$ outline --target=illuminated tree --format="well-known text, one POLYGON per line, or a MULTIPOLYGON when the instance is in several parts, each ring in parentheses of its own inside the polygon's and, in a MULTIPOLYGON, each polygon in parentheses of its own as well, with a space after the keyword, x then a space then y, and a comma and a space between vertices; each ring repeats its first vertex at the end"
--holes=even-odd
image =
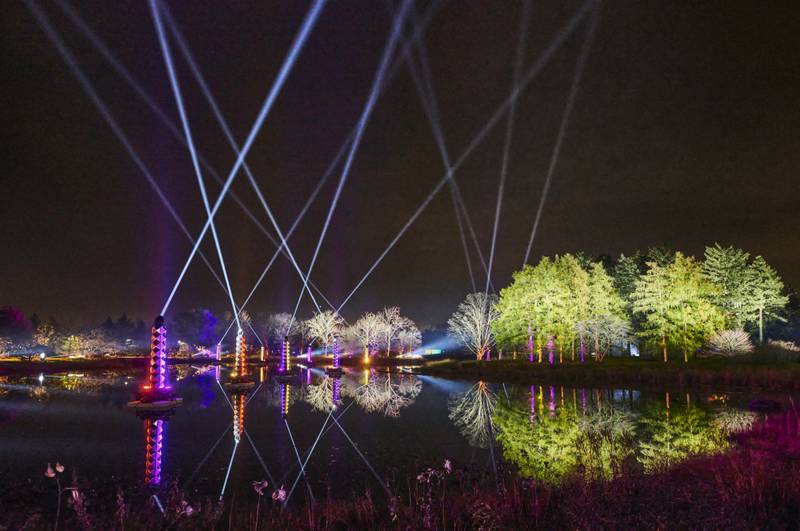
POLYGON ((53 325, 46 323, 41 323, 36 329, 33 334, 33 342, 38 345, 49 346, 53 343, 56 337, 56 331, 53 325))
POLYGON ((595 316, 583 321, 579 322, 576 328, 578 334, 581 339, 587 339, 593 343, 596 361, 601 361, 610 350, 612 346, 626 340, 630 335, 630 326, 627 320, 619 316, 607 314, 595 316))
POLYGON ((276 314, 270 314, 267 318, 266 323, 266 327, 268 335, 274 342, 279 343, 284 340, 285 337, 294 335, 298 332, 299 324, 298 320, 292 318, 292 315, 288 313, 278 313, 276 314))
POLYGON ((597 361, 601 361, 613 345, 625 340, 630 335, 630 327, 624 310, 625 305, 623 300, 614 286, 612 278, 601 264, 595 263, 590 266, 587 284, 588 300, 588 307, 579 312, 583 319, 578 322, 575 329, 581 341, 581 361, 583 361, 585 339, 592 340, 597 361))
POLYGON ((380 315, 370 312, 366 313, 354 323, 350 329, 350 333, 364 349, 367 356, 371 348, 376 348, 383 329, 383 321, 380 315))
POLYGON ((325 352, 327 352, 329 346, 333 343, 334 339, 340 337, 342 330, 343 320, 341 316, 331 311, 324 311, 315 315, 307 321, 309 337, 323 345, 325 352))
POLYGON ((615 288, 626 305, 629 315, 633 314, 630 308, 632 302, 631 296, 636 288, 636 283, 642 273, 640 266, 641 258, 638 253, 632 256, 628 256, 621 254, 611 271, 615 288))
POLYGON ((748 264, 749 254, 743 250, 732 247, 723 248, 716 242, 713 246, 706 247, 704 254, 703 271, 708 279, 717 284, 720 289, 714 300, 715 302, 725 314, 727 326, 739 329, 748 321, 748 294, 751 289, 750 283, 752 279, 748 272, 748 264))
POLYGON ((456 338, 475 355, 478 360, 482 359, 484 355, 494 344, 494 335, 491 327, 499 315, 495 305, 498 299, 493 295, 479 292, 468 294, 463 302, 459 304, 458 308, 448 321, 448 332, 456 338))
POLYGON ((672 345, 684 352, 684 361, 724 324, 724 315, 712 301, 719 291, 718 286, 707 279, 697 261, 678 252, 673 262, 666 266, 661 266, 654 262, 648 262, 649 270, 637 283, 636 289, 633 295, 635 312, 643 316, 641 336, 659 342, 663 350, 664 361, 668 361, 668 346, 672 345))
POLYGON ((468 440, 470 445, 483 448, 488 447, 494 437, 495 432, 492 419, 497 405, 497 400, 494 394, 485 382, 480 381, 464 393, 451 397, 449 405, 449 417, 468 440))
POLYGON ((757 256, 749 267, 747 275, 748 295, 747 307, 749 308, 749 322, 757 324, 759 335, 759 342, 763 344, 764 336, 763 330, 765 321, 773 319, 780 319, 779 313, 788 303, 788 297, 783 294, 784 285, 779 275, 761 256, 757 256))
POLYGON ((421 344, 422 340, 420 330, 413 324, 409 324, 398 333, 398 341, 401 353, 406 352, 411 352, 421 344))
POLYGON ((673 263, 676 257, 676 252, 663 245, 655 245, 647 249, 645 261, 648 262, 653 262, 662 267, 666 267, 673 263))
POLYGON ((545 296, 547 284, 547 274, 545 270, 550 264, 549 258, 544 257, 535 268, 526 264, 522 270, 513 273, 513 282, 505 288, 501 289, 499 299, 495 307, 499 314, 492 324, 492 330, 498 344, 506 348, 513 348, 526 343, 532 333, 540 339, 544 331, 545 316, 548 312, 548 300, 545 296))
POLYGON ((386 307, 378 314, 381 319, 381 328, 380 335, 383 344, 386 348, 387 357, 391 356, 391 351, 392 345, 401 330, 413 324, 411 320, 401 315, 398 307, 386 307))

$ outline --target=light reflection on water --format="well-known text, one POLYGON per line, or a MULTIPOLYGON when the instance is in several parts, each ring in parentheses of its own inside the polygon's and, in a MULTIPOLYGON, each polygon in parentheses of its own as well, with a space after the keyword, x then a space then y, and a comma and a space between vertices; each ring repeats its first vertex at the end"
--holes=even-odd
MULTIPOLYGON (((692 455, 726 450, 731 432, 747 428, 756 418, 745 410, 751 394, 713 392, 646 392, 633 389, 597 389, 544 385, 509 385, 453 381, 425 376, 359 371, 333 378, 318 370, 301 370, 294 385, 282 387, 266 370, 255 370, 256 388, 246 393, 232 393, 224 388, 228 368, 172 366, 170 379, 184 403, 173 412, 138 416, 126 406, 138 386, 138 372, 102 372, 22 377, 0 377, 0 453, 9 458, 0 463, 0 477, 38 478, 47 462, 60 461, 91 482, 103 481, 132 486, 164 487, 174 482, 199 494, 228 495, 249 488, 253 481, 269 479, 271 489, 297 482, 304 492, 346 497, 367 489, 378 490, 385 479, 402 484, 425 466, 440 466, 447 458, 457 466, 473 465, 490 471, 504 462, 513 464, 524 476, 556 483, 571 473, 606 479, 632 471, 658 471, 692 455), (301 461, 305 466, 305 479, 298 475, 301 461)), ((789 396, 774 396, 779 402, 788 403, 789 396)))

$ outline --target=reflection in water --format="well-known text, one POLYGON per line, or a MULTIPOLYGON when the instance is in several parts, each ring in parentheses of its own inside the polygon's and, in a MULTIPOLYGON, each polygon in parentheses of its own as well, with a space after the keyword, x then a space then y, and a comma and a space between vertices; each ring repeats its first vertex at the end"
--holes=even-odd
MULTIPOLYGON (((512 392, 512 400, 500 402, 491 416, 504 457, 515 464, 523 476, 557 483, 568 475, 579 474, 596 479, 610 479, 635 470, 650 472, 662 470, 690 456, 718 452, 730 446, 726 435, 753 425, 755 415, 727 410, 715 416, 687 401, 686 406, 668 409, 668 396, 659 404, 648 404, 638 414, 630 409, 635 394, 628 392, 612 393, 606 397, 597 389, 593 403, 589 403, 585 390, 581 390, 580 405, 577 399, 577 389, 570 393, 574 399, 566 402, 564 388, 559 389, 561 400, 556 404, 555 386, 549 389, 549 406, 546 417, 542 415, 541 401, 543 392, 540 386, 538 394, 540 405, 537 412, 536 386, 512 392)), ((482 406, 481 395, 476 385, 458 401, 450 416, 468 439, 486 442, 489 435, 484 419, 486 406, 482 406)))
POLYGON ((497 403, 497 398, 485 382, 480 381, 464 393, 451 397, 449 408, 449 417, 468 440, 471 446, 483 448, 488 447, 493 437, 493 418, 497 403))
POLYGON ((282 416, 285 418, 288 416, 290 403, 291 398, 290 393, 291 386, 286 383, 280 383, 280 408, 282 416))
POLYGON ((377 412, 389 417, 399 417, 401 409, 411 405, 421 390, 421 383, 415 378, 409 375, 402 375, 398 382, 392 382, 390 373, 383 376, 371 373, 367 382, 354 390, 353 397, 356 403, 368 413, 377 412))
POLYGON ((153 487, 157 487, 161 485, 162 479, 162 467, 167 425, 167 419, 175 413, 174 409, 161 411, 137 410, 136 415, 143 420, 145 445, 144 482, 146 486, 153 487))
POLYGON ((244 428, 245 414, 245 410, 247 395, 243 393, 234 393, 231 397, 233 416, 233 434, 235 443, 239 444, 244 428))
POLYGON ((145 484, 149 486, 160 486, 161 480, 162 456, 165 432, 165 420, 162 418, 151 419, 147 417, 144 421, 145 437, 145 484))
POLYGON ((306 388, 305 400, 315 409, 326 413, 333 410, 335 405, 333 379, 325 375, 317 384, 308 385, 306 388))
MULTIPOLYGON (((270 485, 277 489, 287 476, 286 487, 305 468, 314 487, 337 467, 362 469, 361 460, 368 457, 381 479, 386 472, 446 458, 463 463, 478 454, 478 461, 501 456, 527 477, 555 483, 576 475, 605 480, 627 474, 659 471, 693 455, 722 451, 730 445, 729 435, 753 428, 757 414, 736 410, 734 404, 743 404, 753 396, 712 394, 641 393, 637 391, 585 389, 546 385, 506 386, 508 393, 499 392, 500 387, 479 382, 460 395, 450 396, 449 410, 444 410, 448 393, 469 387, 456 382, 366 370, 335 378, 315 369, 290 381, 265 370, 263 385, 253 392, 230 389, 231 411, 222 395, 217 393, 213 404, 206 398, 208 387, 223 390, 207 367, 185 366, 187 376, 178 384, 186 401, 180 423, 170 423, 169 412, 140 412, 145 438, 144 448, 134 447, 126 454, 115 448, 121 464, 141 474, 141 460, 145 460, 144 483, 151 488, 170 484, 173 469, 178 477, 193 477, 205 466, 197 488, 231 496, 241 488, 240 482, 263 478, 252 469, 251 447, 268 477, 267 466, 279 473, 277 483, 270 478, 270 485), (335 452, 351 442, 365 454, 335 452), (166 438, 183 451, 165 456, 166 438), (205 458, 192 460, 194 445, 202 445, 205 458), (209 440, 197 423, 214 423, 209 440), (244 480, 232 468, 236 458, 247 475, 244 480), (292 419, 285 423, 291 405, 299 400, 309 405, 294 404, 292 419), (441 421, 448 413, 457 430, 441 421), (423 382, 427 383, 424 399, 419 398, 423 382), (233 418, 233 446, 228 430, 233 418), (353 434, 342 432, 353 425, 353 434)), ((125 400, 108 400, 112 393, 129 398, 135 377, 130 373, 97 372, 84 375, 47 375, 41 385, 36 376, 0 379, 0 388, 7 393, 0 401, 5 439, 11 448, 21 448, 34 434, 19 411, 49 428, 41 431, 41 445, 54 446, 77 435, 84 442, 83 455, 105 455, 106 439, 93 440, 82 427, 99 419, 116 419, 125 400), (45 404, 34 403, 30 394, 36 389, 49 390, 50 400, 45 404), (65 410, 70 421, 46 423, 65 410), (23 420, 8 423, 5 419, 19 417, 23 420)), ((101 465, 84 461, 74 454, 66 457, 91 473, 109 473, 101 465)), ((141 437, 138 422, 126 413, 123 421, 141 437)), ((4 463, 9 471, 22 470, 22 465, 4 463)), ((170 368, 169 382, 178 381, 176 369, 170 368)), ((23 466, 28 455, 20 452, 23 466)), ((70 451, 67 444, 60 457, 70 451)))

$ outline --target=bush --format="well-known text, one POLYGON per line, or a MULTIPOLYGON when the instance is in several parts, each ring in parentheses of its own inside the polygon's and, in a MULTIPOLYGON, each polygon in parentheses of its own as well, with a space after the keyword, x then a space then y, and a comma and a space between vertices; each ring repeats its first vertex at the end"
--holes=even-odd
POLYGON ((744 354, 752 352, 754 348, 749 336, 745 331, 739 330, 723 330, 713 335, 709 341, 709 346, 712 351, 727 356, 732 356, 744 354))

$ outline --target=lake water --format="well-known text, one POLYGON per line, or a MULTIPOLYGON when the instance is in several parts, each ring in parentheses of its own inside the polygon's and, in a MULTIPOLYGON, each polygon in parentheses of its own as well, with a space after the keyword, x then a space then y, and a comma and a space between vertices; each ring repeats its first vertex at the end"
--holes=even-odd
MULTIPOLYGON (((399 373, 347 372, 339 381, 327 378, 322 370, 301 370, 296 385, 285 387, 267 373, 255 368, 256 387, 244 395, 231 394, 225 387, 228 368, 171 366, 169 380, 184 403, 170 416, 143 419, 127 406, 143 378, 142 371, 69 374, 0 378, 0 490, 7 479, 42 481, 46 463, 58 461, 92 485, 122 485, 128 488, 162 488, 175 482, 193 493, 211 496, 251 495, 252 482, 267 479, 271 489, 282 484, 299 501, 310 496, 350 497, 367 491, 380 492, 384 481, 401 489, 426 467, 442 467, 446 459, 455 467, 472 466, 492 474, 496 467, 511 463, 528 477, 554 482, 573 472, 608 478, 629 470, 658 470, 693 454, 724 451, 731 431, 745 428, 757 418, 746 410, 753 393, 719 390, 646 392, 634 389, 596 389, 543 385, 510 385, 463 382, 399 373), (298 454, 302 460, 320 437, 305 466, 306 479, 299 478, 298 454), (152 442, 149 455, 145 446, 148 431, 152 442)), ((787 408, 792 397, 775 393, 768 397, 787 408)))

